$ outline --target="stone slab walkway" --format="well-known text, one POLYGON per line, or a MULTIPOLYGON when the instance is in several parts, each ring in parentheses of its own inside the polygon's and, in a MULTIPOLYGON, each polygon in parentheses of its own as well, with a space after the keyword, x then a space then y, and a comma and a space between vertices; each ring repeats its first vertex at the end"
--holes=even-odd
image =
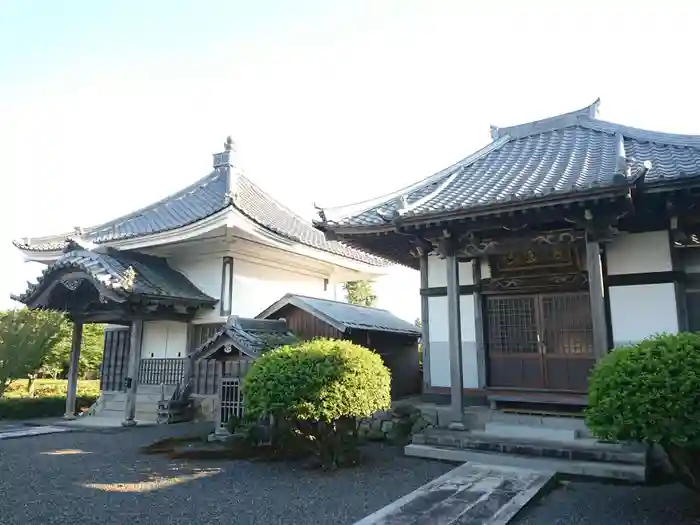
POLYGON ((50 434, 70 431, 69 428, 54 426, 35 426, 13 425, 5 425, 0 428, 0 440, 50 434))
POLYGON ((543 472, 517 468, 471 463, 467 463, 460 466, 358 522, 354 525, 505 525, 534 497, 554 478, 554 472, 543 472))

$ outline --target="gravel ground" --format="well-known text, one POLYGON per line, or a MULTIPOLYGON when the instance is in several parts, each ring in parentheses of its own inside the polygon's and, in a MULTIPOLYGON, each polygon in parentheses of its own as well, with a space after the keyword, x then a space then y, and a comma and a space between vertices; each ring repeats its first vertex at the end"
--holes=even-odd
POLYGON ((72 432, 0 441, 0 524, 163 524, 292 524, 335 525, 350 524, 453 468, 453 465, 404 457, 400 448, 378 445, 365 446, 368 457, 364 466, 331 473, 304 469, 293 464, 242 462, 172 461, 162 457, 139 454, 138 447, 168 435, 202 433, 205 427, 190 425, 174 425, 99 432, 72 432))
POLYGON ((531 506, 527 507, 512 521, 511 525, 695 525, 700 524, 700 499, 682 485, 668 485, 653 487, 615 485, 591 482, 564 482, 562 486, 531 506))

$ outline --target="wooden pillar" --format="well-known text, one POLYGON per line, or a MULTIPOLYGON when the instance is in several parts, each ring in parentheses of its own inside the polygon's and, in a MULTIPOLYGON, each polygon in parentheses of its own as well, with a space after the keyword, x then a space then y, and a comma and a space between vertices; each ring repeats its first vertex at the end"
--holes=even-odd
POLYGON ((121 425, 125 426, 132 426, 136 425, 135 417, 136 407, 136 398, 139 375, 143 326, 143 320, 133 320, 130 332, 130 346, 127 379, 127 397, 125 411, 125 418, 121 425))
POLYGON ((449 426, 454 429, 463 429, 463 379, 460 300, 458 264, 454 249, 450 248, 447 252, 446 257, 447 279, 448 325, 448 341, 450 361, 451 395, 452 422, 449 426))
POLYGON ((71 349, 69 363, 69 368, 67 389, 65 419, 75 419, 76 405, 77 385, 80 353, 82 341, 83 329, 83 325, 82 321, 73 321, 73 327, 71 349))
POLYGON ((481 275, 481 259, 474 259, 472 262, 473 282, 476 288, 473 294, 474 306, 477 365, 479 388, 484 388, 486 385, 486 355, 484 339, 483 301, 483 297, 480 291, 481 275))
MULTIPOLYGON (((430 386, 430 353, 429 330, 429 296, 421 294, 421 335, 423 374, 423 392, 430 386)), ((428 252, 424 249, 420 255, 420 286, 421 290, 429 288, 428 277, 428 252)))
POLYGON ((597 359, 601 359, 608 351, 608 334, 607 321, 605 311, 605 290, 604 286, 600 246, 598 242, 591 239, 590 235, 587 236, 586 251, 586 257, 589 286, 589 291, 592 321, 593 337, 593 346, 594 354, 597 359))

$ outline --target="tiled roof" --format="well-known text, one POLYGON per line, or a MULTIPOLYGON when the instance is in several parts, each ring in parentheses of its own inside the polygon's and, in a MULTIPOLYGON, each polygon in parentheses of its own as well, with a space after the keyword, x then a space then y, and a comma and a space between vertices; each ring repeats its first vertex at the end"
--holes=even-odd
POLYGON ((192 355, 193 360, 212 357, 229 344, 239 352, 254 358, 259 356, 264 350, 296 342, 297 339, 287 326, 286 321, 282 320, 268 320, 241 318, 237 316, 231 316, 223 326, 201 345, 192 355))
MULTIPOLYGON (((288 209, 260 189, 243 175, 231 173, 231 169, 216 169, 210 174, 182 190, 149 206, 98 226, 85 229, 80 235, 82 239, 96 244, 151 235, 176 229, 197 222, 225 209, 230 205, 265 229, 286 238, 319 250, 375 266, 386 266, 388 262, 380 258, 334 241, 330 241, 310 223, 288 209)), ((29 251, 61 251, 67 243, 61 239, 52 238, 49 242, 14 241, 16 247, 29 251)))
POLYGON ((286 306, 291 305, 307 312, 335 327, 342 332, 348 329, 359 329, 373 331, 409 334, 418 336, 422 333, 419 328, 414 325, 399 318, 387 310, 369 307, 360 306, 347 303, 293 294, 288 294, 259 314, 256 318, 269 318, 286 306))
POLYGON ((593 105, 578 111, 531 123, 505 128, 492 128, 492 141, 489 145, 450 167, 420 182, 384 198, 376 199, 363 208, 326 210, 327 222, 322 224, 325 229, 381 226, 398 216, 411 217, 438 215, 445 212, 470 211, 540 198, 579 194, 593 190, 629 186, 638 175, 646 171, 645 162, 650 161, 651 167, 643 178, 649 184, 700 176, 700 136, 679 135, 647 131, 598 120, 596 116, 598 100, 593 105))
POLYGON ((183 275, 170 267, 164 259, 148 255, 110 250, 109 253, 98 253, 86 250, 78 249, 66 253, 53 264, 44 269, 36 284, 30 284, 25 293, 15 298, 19 301, 28 304, 37 298, 47 286, 71 270, 79 271, 87 275, 94 285, 104 292, 120 298, 134 300, 161 301, 194 304, 198 306, 213 306, 217 300, 203 293, 183 275), (133 271, 133 281, 129 282, 130 267, 133 271))

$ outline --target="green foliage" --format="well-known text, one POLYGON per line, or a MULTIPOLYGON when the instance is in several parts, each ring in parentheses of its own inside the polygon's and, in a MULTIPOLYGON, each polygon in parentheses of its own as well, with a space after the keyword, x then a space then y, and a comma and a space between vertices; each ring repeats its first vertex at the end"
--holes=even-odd
MULTIPOLYGON (((33 397, 55 397, 66 396, 67 390, 67 380, 37 379, 35 382, 34 395, 30 396, 28 390, 28 380, 14 380, 7 388, 3 397, 8 398, 33 397)), ((99 396, 100 392, 99 380, 79 380, 77 387, 77 395, 87 397, 95 397, 99 396)))
MULTIPOLYGON (((27 419, 43 417, 60 417, 65 413, 66 403, 66 396, 52 396, 54 397, 14 398, 0 399, 0 420, 7 419, 27 419)), ((77 412, 79 412, 90 407, 96 400, 97 396, 77 396, 76 401, 77 412)))
POLYGON ((349 303, 362 306, 374 307, 377 301, 377 297, 373 292, 371 281, 365 280, 358 281, 351 281, 343 284, 343 288, 346 293, 346 298, 349 303))
POLYGON ((256 360, 244 380, 244 391, 247 413, 252 417, 261 417, 267 414, 284 413, 301 420, 319 420, 330 422, 342 417, 367 417, 379 410, 387 408, 390 404, 390 375, 379 355, 349 341, 326 339, 316 339, 291 346, 286 346, 270 351, 256 360))
POLYGON ((8 385, 12 380, 26 377, 40 368, 43 361, 58 339, 64 318, 62 314, 57 312, 41 310, 17 309, 0 313, 0 399, 8 385))
MULTIPOLYGON (((59 337, 56 343, 47 354, 38 371, 42 374, 50 376, 55 379, 66 372, 69 366, 70 353, 72 341, 73 325, 67 318, 61 325, 59 337)), ((90 371, 96 371, 103 358, 104 332, 104 326, 100 324, 84 324, 79 364, 79 368, 84 378, 90 371)))
POLYGON ((689 333, 655 335, 633 346, 616 349, 599 362, 593 372, 589 383, 588 408, 586 412, 587 425, 598 438, 619 441, 626 440, 660 444, 665 447, 672 446, 700 446, 700 335, 689 333))
POLYGON ((276 427, 294 427, 297 434, 311 438, 325 467, 334 468, 344 463, 356 461, 357 419, 367 417, 390 406, 390 374, 379 355, 349 341, 326 339, 317 339, 269 351, 257 359, 245 378, 243 385, 247 417, 253 420, 272 416, 276 427))

